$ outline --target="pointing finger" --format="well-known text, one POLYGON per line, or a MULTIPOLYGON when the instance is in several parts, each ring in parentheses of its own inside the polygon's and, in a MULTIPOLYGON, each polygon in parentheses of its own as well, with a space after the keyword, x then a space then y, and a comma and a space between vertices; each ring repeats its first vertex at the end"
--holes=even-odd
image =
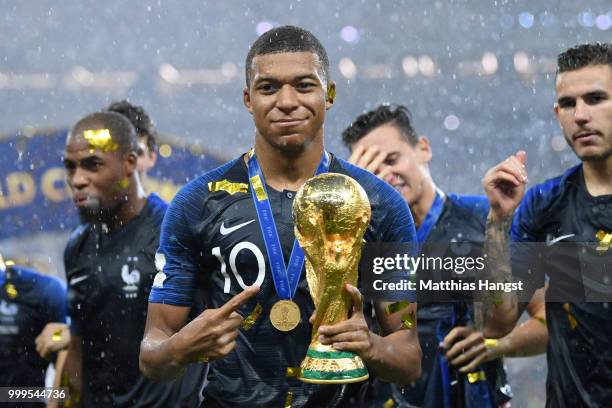
POLYGON ((240 306, 253 297, 260 291, 260 287, 255 285, 248 288, 236 295, 223 305, 218 310, 220 314, 229 316, 231 313, 236 311, 240 306))

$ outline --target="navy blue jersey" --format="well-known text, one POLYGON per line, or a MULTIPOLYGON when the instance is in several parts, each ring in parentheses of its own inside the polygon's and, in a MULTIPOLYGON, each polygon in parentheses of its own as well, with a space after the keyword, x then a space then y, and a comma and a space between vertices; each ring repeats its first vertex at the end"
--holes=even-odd
MULTIPOLYGON (((208 308, 217 308, 253 283, 262 286, 258 296, 242 306, 238 313, 254 318, 254 325, 240 331, 235 351, 226 357, 210 363, 209 383, 205 389, 205 406, 283 406, 290 399, 292 406, 340 406, 363 390, 362 383, 343 386, 306 384, 287 374, 287 369, 299 366, 306 353, 311 337, 311 326, 308 321, 314 307, 303 272, 294 299, 301 311, 301 321, 295 329, 287 333, 276 330, 268 320, 271 306, 279 300, 271 277, 264 243, 249 189, 247 167, 241 156, 186 185, 175 197, 164 220, 158 258, 160 271, 151 292, 150 302, 184 306, 192 306, 194 294, 199 290, 208 308)), ((412 218, 405 202, 395 190, 372 174, 332 156, 329 172, 346 174, 355 179, 366 191, 371 204, 372 216, 364 240, 375 242, 414 242, 415 234, 412 218)), ((294 226, 291 212, 295 191, 276 191, 268 185, 267 189, 285 259, 289 258, 294 239, 294 226)))
POLYGON ((612 195, 592 197, 586 189, 582 164, 569 170, 563 175, 531 188, 527 193, 516 213, 511 232, 513 244, 512 263, 514 276, 525 283, 529 296, 536 289, 544 285, 547 273, 549 286, 546 295, 546 309, 549 340, 547 352, 548 368, 547 391, 547 407, 608 407, 612 400, 612 353, 610 347, 612 336, 612 307, 606 302, 585 302, 590 289, 611 288, 605 277, 611 274, 612 254, 609 244, 596 253, 591 249, 595 246, 584 244, 596 242, 612 232, 612 195), (538 245, 532 243, 546 243, 545 256, 541 255, 542 244, 538 245))
POLYGON ((35 340, 47 323, 54 322, 66 323, 66 288, 59 280, 20 266, 10 266, 4 273, 0 271, 0 387, 43 387, 46 369, 49 363, 36 353, 35 340))
POLYGON ((109 232, 104 226, 96 224, 82 225, 73 233, 65 251, 64 259, 68 281, 71 322, 71 331, 82 338, 83 393, 82 400, 85 406, 152 407, 179 406, 181 382, 156 382, 146 379, 139 371, 139 351, 145 325, 149 294, 155 273, 154 257, 158 245, 161 223, 168 204, 154 197, 147 201, 141 212, 121 228, 109 232))
MULTIPOLYGON (((411 404, 424 407, 444 407, 444 388, 440 364, 439 343, 454 325, 468 325, 473 321, 471 301, 451 302, 454 293, 449 292, 425 295, 419 294, 419 307, 417 313, 420 346, 423 354, 421 376, 414 384, 404 387, 403 392, 405 399, 411 404), (434 296, 439 296, 441 301, 435 301, 434 296)), ((486 197, 448 194, 439 217, 428 235, 422 248, 424 255, 432 257, 468 257, 475 258, 482 255, 482 246, 484 241, 486 220, 489 208, 486 197)), ((506 384, 502 361, 498 360, 483 365, 492 404, 495 407, 510 398, 498 390, 502 389, 509 395, 509 388, 506 384)), ((449 271, 447 276, 435 276, 436 280, 460 279, 466 282, 473 282, 474 276, 470 273, 457 274, 449 271)), ((468 406, 462 398, 460 402, 454 401, 452 406, 468 406)), ((428 279, 427 275, 419 278, 428 279)))

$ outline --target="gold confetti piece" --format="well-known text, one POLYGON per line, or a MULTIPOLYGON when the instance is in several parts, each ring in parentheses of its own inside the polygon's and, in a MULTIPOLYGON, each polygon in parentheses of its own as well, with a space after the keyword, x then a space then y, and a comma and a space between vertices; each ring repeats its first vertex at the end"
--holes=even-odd
POLYGON ((568 319, 570 323, 570 326, 572 330, 575 330, 578 324, 578 323, 574 316, 570 314, 568 314, 568 319))
POLYGON ((400 302, 395 302, 390 304, 385 307, 386 314, 389 315, 395 313, 404 309, 410 305, 410 302, 406 301, 398 301, 400 302))
POLYGON ((385 403, 383 406, 383 408, 394 408, 392 407, 396 404, 393 402, 393 398, 389 398, 385 403))
POLYGON ((479 371, 477 372, 472 372, 467 374, 467 378, 469 383, 472 384, 480 381, 484 381, 486 380, 486 376, 484 371, 479 371))
POLYGON ((503 301, 501 293, 495 292, 494 291, 491 295, 492 303, 495 308, 500 307, 502 304, 503 306, 503 301))
POLYGON ((608 233, 602 230, 600 230, 596 233, 596 237, 599 241, 599 244, 596 250, 601 253, 606 252, 611 246, 612 248, 612 233, 608 233))
POLYGON ((496 348, 498 345, 498 340, 496 339, 487 338, 484 340, 484 344, 487 349, 496 348))
POLYGON ((18 292, 16 288, 13 284, 9 283, 7 283, 6 286, 6 292, 9 298, 14 299, 18 296, 18 292))
POLYGON ((118 144, 114 143, 109 129, 100 129, 96 130, 84 130, 84 137, 88 142, 91 149, 97 149, 101 150, 106 153, 118 149, 118 144))
POLYGON ((297 377, 300 371, 300 367, 287 367, 286 377, 297 377))
POLYGON ((62 335, 61 337, 62 331, 60 328, 59 330, 55 331, 52 335, 52 341, 55 342, 60 342, 62 339, 62 335))
POLYGON ((541 317, 535 317, 536 320, 540 322, 540 323, 546 327, 547 326, 547 322, 545 318, 541 317))
POLYGON ((258 303, 257 304, 253 310, 243 321, 241 326, 244 330, 248 330, 252 328, 262 313, 263 309, 262 305, 258 303))
POLYGON ((258 176, 260 175, 256 175, 250 178, 251 184, 256 194, 258 201, 263 201, 268 199, 266 192, 260 177, 258 176))
POLYGON ((569 303, 564 303, 563 306, 564 311, 566 311, 568 318, 568 320, 570 324, 570 328, 573 330, 575 330, 578 324, 577 320, 576 319, 572 314, 570 311, 570 307, 569 303))
POLYGON ((117 187, 119 191, 124 190, 129 186, 129 179, 126 177, 125 177, 117 183, 117 187))
POLYGON ((231 182, 227 180, 220 180, 222 181, 209 182, 208 187, 210 192, 223 191, 227 192, 231 195, 238 193, 246 193, 248 190, 248 185, 245 183, 237 183, 231 182))
POLYGON ((415 322, 414 315, 411 313, 403 316, 402 317, 402 329, 412 329, 414 326, 415 322))
POLYGON ((394 400, 391 398, 390 398, 384 403, 383 408, 392 408, 394 405, 394 400))
POLYGON ((336 91, 335 87, 329 86, 327 88, 327 98, 330 102, 334 102, 334 101, 336 97, 336 91))
POLYGON ((6 266, 15 266, 15 262, 11 260, 7 260, 5 263, 6 266))
POLYGON ((292 403, 293 397, 293 396, 292 392, 288 392, 287 395, 287 397, 285 403, 285 408, 290 408, 292 403))
POLYGON ((203 363, 208 363, 209 361, 209 357, 207 356, 201 355, 203 356, 198 357, 197 361, 203 363))

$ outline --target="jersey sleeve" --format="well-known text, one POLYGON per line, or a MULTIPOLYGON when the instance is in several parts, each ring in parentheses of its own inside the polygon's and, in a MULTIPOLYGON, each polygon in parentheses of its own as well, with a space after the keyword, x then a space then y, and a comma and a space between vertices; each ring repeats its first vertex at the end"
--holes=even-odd
POLYGON ((179 192, 172 202, 166 213, 162 224, 159 248, 155 256, 155 264, 157 271, 149 297, 149 302, 167 304, 178 306, 193 306, 196 284, 196 274, 197 270, 193 255, 193 248, 204 244, 194 244, 192 229, 194 217, 197 212, 196 207, 191 201, 196 193, 193 184, 189 184, 179 192))
POLYGON ((380 237, 381 242, 411 243, 413 248, 413 256, 416 252, 417 248, 417 242, 416 231, 412 215, 407 204, 400 194, 389 186, 389 191, 384 191, 384 198, 381 202, 382 206, 388 209, 386 216, 381 225, 382 227, 380 237))
POLYGON ((67 281, 66 312, 67 316, 66 319, 69 324, 71 333, 75 335, 82 335, 82 330, 83 324, 82 319, 83 315, 80 311, 83 305, 83 301, 84 295, 81 291, 82 285, 77 285, 69 283, 76 277, 82 273, 75 267, 75 261, 78 256, 78 248, 84 237, 80 234, 85 234, 86 230, 80 228, 72 233, 64 252, 63 258, 67 281))
POLYGON ((513 221, 510 232, 510 253, 512 270, 513 276, 515 281, 522 281, 524 290, 519 295, 521 303, 528 302, 537 288, 544 287, 545 281, 545 276, 543 267, 539 261, 540 257, 540 244, 537 243, 539 239, 538 228, 538 221, 542 215, 538 214, 538 210, 542 205, 542 201, 545 197, 540 186, 535 186, 527 192, 516 212, 513 221))
POLYGON ((46 311, 48 316, 49 322, 67 323, 67 291, 65 285, 55 278, 48 277, 47 283, 43 289, 47 299, 46 305, 47 309, 46 311))
MULTIPOLYGON (((391 186, 374 175, 370 175, 372 187, 368 192, 371 203, 375 203, 373 207, 372 221, 375 229, 374 234, 374 242, 388 244, 401 244, 388 246, 390 252, 387 256, 395 257, 399 251, 407 251, 411 257, 416 256, 419 249, 414 222, 409 208, 403 197, 391 186)), ((376 278, 390 284, 404 282, 415 277, 412 271, 400 269, 393 271, 387 271, 376 278)), ((407 288, 406 289, 393 291, 393 295, 397 299, 406 300, 412 302, 417 302, 416 292, 407 288)))

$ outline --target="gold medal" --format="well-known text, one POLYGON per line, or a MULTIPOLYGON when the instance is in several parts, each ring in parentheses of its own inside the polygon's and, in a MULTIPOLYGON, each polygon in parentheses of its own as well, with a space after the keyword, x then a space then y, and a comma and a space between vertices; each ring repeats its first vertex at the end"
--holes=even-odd
POLYGON ((298 324, 300 322, 301 316, 300 310, 297 304, 290 300, 280 300, 273 305, 270 311, 270 320, 273 326, 280 331, 287 332, 293 330, 298 324))

